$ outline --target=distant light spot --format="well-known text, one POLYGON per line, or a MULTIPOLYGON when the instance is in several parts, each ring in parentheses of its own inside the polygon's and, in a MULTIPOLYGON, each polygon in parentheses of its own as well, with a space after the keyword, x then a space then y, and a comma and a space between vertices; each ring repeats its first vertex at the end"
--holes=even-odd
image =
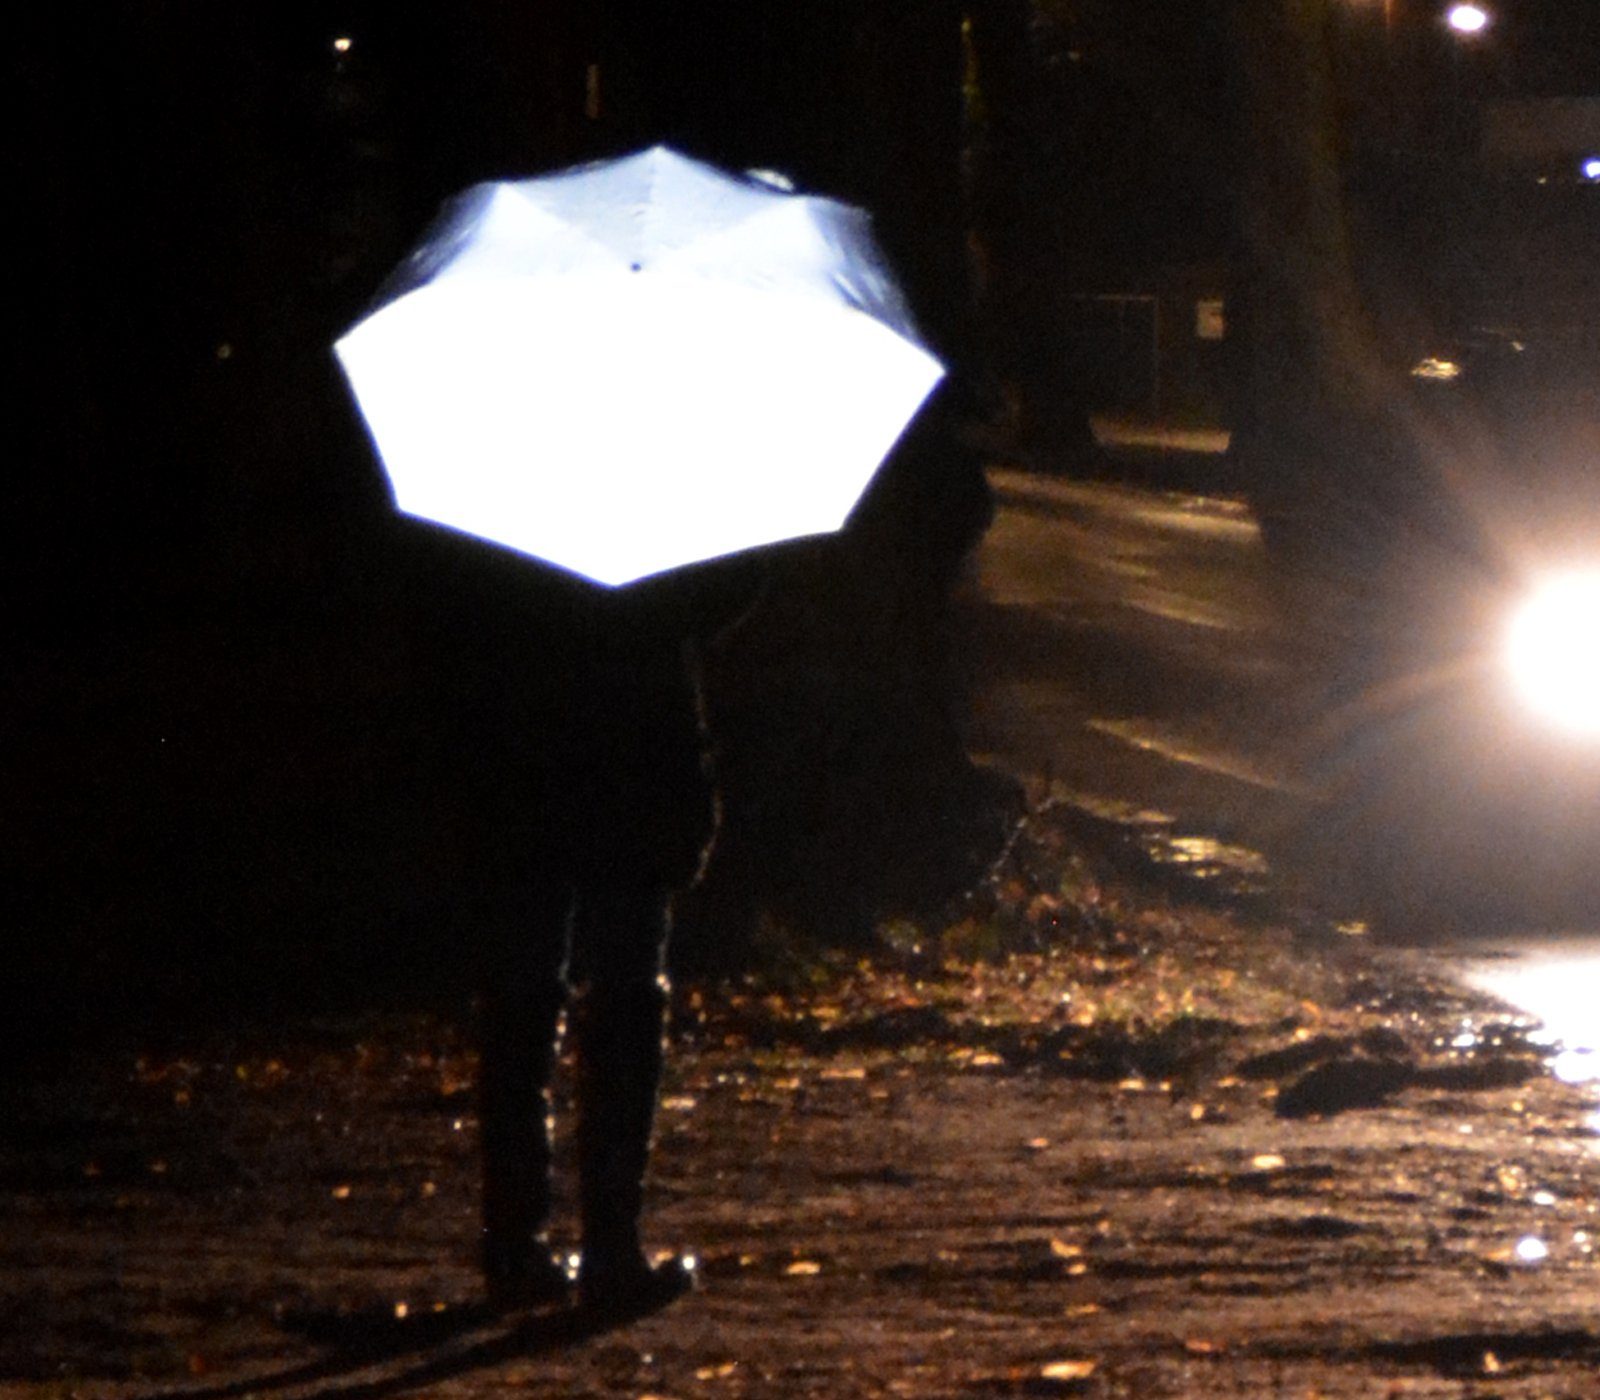
POLYGON ((1487 10, 1476 4, 1463 3, 1451 6, 1446 15, 1446 22, 1451 29, 1460 35, 1475 35, 1484 31, 1490 23, 1490 16, 1487 10))
POLYGON ((1427 356, 1414 365, 1410 372, 1412 376, 1423 380, 1449 382, 1460 377, 1462 370, 1459 363, 1445 357, 1435 356, 1427 356))

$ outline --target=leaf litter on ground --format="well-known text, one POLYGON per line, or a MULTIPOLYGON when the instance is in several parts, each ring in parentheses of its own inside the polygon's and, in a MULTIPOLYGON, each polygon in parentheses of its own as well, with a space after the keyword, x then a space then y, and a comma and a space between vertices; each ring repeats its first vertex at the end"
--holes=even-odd
MULTIPOLYGON (((1078 825, 1049 802, 1030 808, 983 882, 937 923, 887 921, 872 949, 847 953, 812 949, 801 977, 754 973, 722 984, 688 989, 681 1023, 689 1037, 775 1056, 872 1057, 942 1061, 977 1070, 1042 1073, 1192 1093, 1248 1083, 1276 1096, 1282 1117, 1324 1116, 1384 1104, 1405 1090, 1465 1091, 1516 1086, 1543 1072, 1548 1053, 1524 1018, 1442 981, 1419 963, 1298 918, 1219 908, 1214 900, 1194 905, 1130 880, 1078 844, 1078 825)), ((861 1078, 862 1065, 838 1072, 861 1078)))
MULTIPOLYGON (((707 1289, 736 1311, 751 1293, 799 1311, 867 1296, 921 1313, 924 1296, 957 1310, 1014 1296, 1022 1317, 1048 1288, 1074 1333, 1029 1332, 1027 1345, 950 1357, 946 1374, 1028 1393, 1074 1393, 1149 1364, 1121 1320, 1146 1288, 1195 1302, 1278 1293, 1312 1258, 1357 1261, 1378 1282, 1454 1257, 1470 1282, 1585 1266, 1593 1195, 1578 1164, 1536 1153, 1539 1101, 1511 1086, 1541 1068, 1543 1052, 1515 1018, 1355 939, 1313 936, 1297 922, 1184 903, 1098 864, 1047 807, 1030 813, 988 878, 941 921, 886 926, 875 948, 847 953, 809 950, 776 971, 680 985, 658 1164, 667 1200, 694 1209, 707 1289), (939 1199, 921 1157, 893 1155, 872 1100, 911 1081, 939 1113, 1027 1108, 1029 1083, 1049 1075, 1095 1082, 1047 1098, 1071 1111, 1006 1123, 984 1150, 1038 1196, 1038 1214, 1010 1215, 998 1197, 939 1199), (1449 1146, 1445 1154, 1410 1149, 1360 1173, 1342 1147, 1274 1117, 1263 1100, 1324 1097, 1307 1117, 1356 1108, 1338 1097, 1372 1065, 1399 1065, 1393 1090, 1419 1096, 1404 1131, 1449 1146), (1492 1172, 1454 1146, 1471 1123, 1460 1095, 1476 1088, 1505 1090, 1475 1127, 1501 1134, 1492 1172), (1195 1219, 1235 1221, 1233 1237, 1194 1236, 1195 1219), (997 1099, 983 1077, 1011 1078, 1024 1093, 997 1099), (913 1200, 929 1213, 890 1249, 913 1200)), ((474 1168, 471 1036, 447 1019, 342 1026, 324 1036, 240 1029, 218 1045, 148 1051, 73 1100, 74 1134, 49 1136, 52 1171, 35 1182, 41 1154, 0 1151, 0 1170, 51 1225, 61 1290, 34 1298, 26 1331, 0 1348, 0 1375, 57 1379, 64 1356, 81 1375, 184 1376, 195 1358, 228 1372, 249 1347, 288 1348, 260 1331, 259 1315, 321 1314, 336 1297, 340 1318, 448 1312, 469 1287, 474 1168), (230 1223, 204 1279, 153 1244, 146 1285, 124 1281, 116 1310, 81 1249, 87 1210, 129 1223, 174 1219, 205 1199, 230 1223), (170 1326, 154 1303, 174 1289, 199 1300, 170 1326), (241 1248, 265 1260, 240 1297, 234 1273, 241 1248), (235 1200, 276 1202, 242 1221, 235 1200), (200 1310, 218 1297, 230 1300, 221 1322, 200 1310)), ((1171 1366, 1251 1364, 1220 1314, 1175 1312, 1171 1366)), ((730 1353, 721 1333, 697 1368, 721 1365, 730 1353)), ((962 1153, 976 1149, 965 1121, 950 1124, 962 1153)), ((50 1118, 44 1102, 23 1105, 22 1123, 50 1118)), ((1491 1348, 1502 1358, 1517 1355, 1511 1334, 1491 1348)), ((1 1302, 26 1302, 20 1277, 1 1302)))

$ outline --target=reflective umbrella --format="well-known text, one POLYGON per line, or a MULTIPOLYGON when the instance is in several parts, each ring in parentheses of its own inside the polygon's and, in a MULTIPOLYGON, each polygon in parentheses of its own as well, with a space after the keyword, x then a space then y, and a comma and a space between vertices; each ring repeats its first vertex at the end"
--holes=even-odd
POLYGON ((540 178, 478 185, 457 196, 385 286, 374 309, 337 341, 337 353, 403 512, 489 539, 608 586, 769 543, 837 530, 944 370, 922 345, 862 210, 829 199, 793 194, 769 178, 731 175, 660 147, 540 178))

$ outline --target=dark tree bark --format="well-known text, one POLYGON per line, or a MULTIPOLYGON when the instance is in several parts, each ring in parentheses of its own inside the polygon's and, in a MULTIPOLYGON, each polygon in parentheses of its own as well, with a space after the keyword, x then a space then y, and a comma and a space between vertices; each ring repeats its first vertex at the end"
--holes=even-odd
POLYGON ((1418 255, 1419 237, 1460 211, 1442 182, 1431 186, 1402 164, 1398 183, 1387 165, 1392 156, 1363 97, 1372 91, 1373 74, 1363 69, 1350 17, 1334 0, 1249 0, 1234 7, 1234 28, 1243 71, 1249 154, 1242 209, 1244 251, 1237 321, 1244 341, 1234 448, 1269 543, 1330 606, 1346 610, 1346 626, 1365 634, 1392 604, 1389 574, 1409 553, 1407 529, 1432 516, 1449 495, 1437 473, 1450 470, 1450 457, 1406 390, 1408 360, 1448 333, 1448 315, 1432 258, 1418 255))
POLYGON ((1052 144, 1037 46, 1035 8, 1028 0, 986 0, 969 8, 967 26, 979 123, 972 164, 974 238, 982 274, 981 318, 987 361, 1023 437, 1070 466, 1088 460, 1095 452, 1082 376, 1074 373, 1067 349, 1067 298, 1072 284, 1072 250, 1062 237, 1061 164, 1052 144))

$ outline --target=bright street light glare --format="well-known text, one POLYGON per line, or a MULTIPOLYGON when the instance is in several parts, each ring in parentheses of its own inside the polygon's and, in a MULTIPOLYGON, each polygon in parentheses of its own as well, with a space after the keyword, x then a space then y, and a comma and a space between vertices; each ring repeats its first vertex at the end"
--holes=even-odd
POLYGON ((1514 685, 1530 708, 1568 732, 1600 738, 1600 571, 1571 573, 1552 577, 1538 587, 1514 616, 1509 631, 1507 659, 1514 685))
POLYGON ((1476 35, 1486 29, 1490 21, 1490 15, 1483 7, 1474 4, 1464 3, 1451 6, 1446 15, 1446 22, 1454 32, 1464 35, 1476 35))
POLYGON ((1600 181, 1600 156, 1588 156, 1583 159, 1580 165, 1580 171, 1583 178, 1590 181, 1600 181))

